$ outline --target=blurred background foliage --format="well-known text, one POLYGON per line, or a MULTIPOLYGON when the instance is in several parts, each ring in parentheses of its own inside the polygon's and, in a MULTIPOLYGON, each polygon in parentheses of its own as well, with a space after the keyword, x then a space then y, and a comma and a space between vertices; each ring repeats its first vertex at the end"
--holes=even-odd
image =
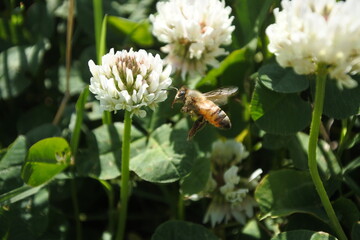
MULTIPOLYGON (((225 3, 232 7, 235 27, 232 44, 226 47, 231 54, 223 59, 219 68, 210 70, 202 79, 192 79, 187 84, 202 91, 230 85, 238 86, 240 94, 223 109, 231 116, 233 126, 230 131, 221 131, 209 126, 199 132, 192 142, 186 142, 186 134, 193 121, 179 114, 180 107, 170 108, 175 92, 169 92, 169 98, 154 112, 149 112, 146 119, 133 119, 131 169, 137 174, 132 177, 147 180, 135 182, 130 201, 127 233, 129 239, 168 239, 175 227, 180 232, 194 232, 192 239, 215 239, 214 233, 224 239, 267 240, 279 232, 304 229, 294 235, 305 238, 278 237, 273 239, 307 239, 310 230, 332 233, 308 175, 302 171, 307 169, 307 147, 313 89, 312 78, 299 76, 288 69, 282 69, 273 60, 267 50, 267 41, 264 30, 273 20, 272 9, 279 5, 279 1, 267 0, 230 0, 225 3), (268 174, 254 193, 259 205, 258 218, 251 219, 244 227, 233 222, 213 229, 212 233, 200 226, 209 201, 185 202, 185 222, 177 220, 165 222, 170 219, 178 219, 179 190, 193 192, 191 181, 182 179, 194 168, 209 168, 202 159, 210 152, 212 142, 220 138, 233 138, 244 143, 251 155, 243 162, 242 171, 249 173, 260 167, 268 174), (179 156, 165 164, 154 160, 164 151, 179 156), (148 172, 155 163, 158 172, 148 172), (204 238, 196 238, 198 232, 205 232, 204 238), (170 172, 167 166, 176 166, 170 172)), ((0 4, 0 130, 0 239, 75 239, 77 226, 77 212, 81 223, 83 239, 111 239, 114 229, 113 217, 116 213, 119 189, 115 179, 120 175, 117 166, 120 159, 123 112, 112 115, 114 124, 103 125, 98 102, 84 90, 89 85, 90 73, 87 61, 97 58, 95 38, 93 1, 76 0, 72 45, 69 101, 59 122, 53 121, 66 91, 66 37, 69 2, 61 0, 2 0, 0 4), (28 158, 29 171, 24 163, 31 146, 46 138, 51 138, 52 144, 65 153, 73 147, 60 142, 58 138, 70 140, 74 129, 78 104, 84 108, 79 145, 75 165, 66 156, 61 169, 54 168, 54 158, 45 168, 47 175, 40 179, 31 180, 36 169, 28 158), (24 180, 32 186, 24 185, 24 180)), ((350 90, 340 91, 329 81, 324 113, 324 140, 319 145, 319 164, 323 177, 328 180, 326 186, 348 235, 359 236, 359 182, 360 150, 357 146, 359 139, 360 87, 350 90)), ((103 14, 107 16, 106 46, 117 50, 133 48, 161 54, 159 50, 162 45, 152 36, 148 16, 156 11, 156 0, 103 0, 103 14)), ((176 78, 173 84, 178 88, 182 83, 176 78)), ((199 178, 204 184, 207 174, 199 178)))

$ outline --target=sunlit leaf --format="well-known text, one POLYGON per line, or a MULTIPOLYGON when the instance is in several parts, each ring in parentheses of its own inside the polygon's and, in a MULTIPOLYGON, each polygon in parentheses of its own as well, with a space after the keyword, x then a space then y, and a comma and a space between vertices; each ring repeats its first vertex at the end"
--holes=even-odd
MULTIPOLYGON (((77 155, 76 161, 77 171, 80 176, 88 176, 104 180, 116 178, 120 175, 119 168, 121 161, 121 156, 122 138, 124 126, 122 122, 109 125, 103 125, 93 130, 91 135, 88 136, 89 148, 85 150, 80 149, 77 155)), ((132 127, 131 134, 132 142, 144 135, 134 127, 132 127)), ((131 144, 132 148, 133 144, 131 144)))
POLYGON ((305 75, 299 75, 294 72, 290 67, 285 69, 281 67, 276 63, 271 63, 262 66, 258 72, 258 77, 262 84, 272 91, 283 93, 294 93, 299 92, 305 90, 309 87, 309 81, 305 75))
POLYGON ((12 190, 19 187, 23 185, 23 181, 20 177, 21 165, 24 161, 27 153, 26 140, 24 136, 19 136, 12 144, 7 150, 6 154, 1 158, 0 163, 0 194, 2 194, 12 190))
POLYGON ((5 155, 1 158, 0 163, 0 169, 5 169, 11 166, 19 164, 23 162, 25 158, 27 153, 26 144, 26 139, 24 136, 20 135, 9 147, 5 155))
MULTIPOLYGON (((240 83, 248 70, 249 66, 251 62, 249 58, 252 53, 249 47, 245 47, 240 49, 236 50, 231 53, 221 62, 220 66, 209 71, 209 73, 203 78, 201 80, 197 85, 197 87, 205 86, 209 86, 216 87, 219 77, 222 81, 222 85, 233 85, 240 86, 240 83)), ((242 91, 242 88, 239 90, 242 91)))
POLYGON ((16 202, 33 195, 37 193, 43 186, 34 187, 28 186, 22 186, 4 194, 0 195, 0 206, 8 205, 16 202))
POLYGON ((250 240, 260 240, 265 239, 264 236, 264 229, 261 228, 259 224, 256 220, 252 219, 253 220, 249 220, 243 228, 239 237, 239 239, 250 240))
POLYGON ((62 138, 56 137, 41 140, 33 145, 30 149, 27 157, 22 169, 21 175, 24 180, 28 185, 33 186, 38 186, 52 179, 56 175, 62 171, 70 165, 70 157, 71 159, 70 147, 66 140, 62 138))
MULTIPOLYGON (((121 149, 121 144, 124 128, 124 124, 120 122, 119 122, 109 125, 103 125, 93 130, 94 135, 96 139, 97 146, 100 154, 102 154, 110 152, 117 149, 121 149)), ((137 139, 143 136, 143 134, 138 130, 134 127, 132 127, 131 132, 131 138, 132 140, 137 139)))
POLYGON ((108 16, 107 21, 108 19, 108 23, 123 33, 129 36, 133 42, 143 46, 151 46, 153 43, 153 39, 152 35, 150 31, 150 25, 148 21, 136 22, 132 21, 128 19, 112 16, 108 16))
POLYGON ((78 152, 77 163, 76 162, 77 167, 77 171, 80 176, 87 176, 102 180, 106 180, 115 178, 120 176, 119 166, 121 162, 121 149, 114 150, 111 152, 104 153, 99 155, 98 151, 90 149, 91 150, 83 151, 82 150, 78 152))
POLYGON ((187 126, 186 121, 182 120, 173 128, 169 124, 163 125, 155 130, 150 136, 145 149, 135 156, 131 156, 130 165, 130 169, 136 173, 141 178, 147 181, 154 182, 173 182, 188 174, 196 157, 196 150, 194 144, 187 140, 187 126))

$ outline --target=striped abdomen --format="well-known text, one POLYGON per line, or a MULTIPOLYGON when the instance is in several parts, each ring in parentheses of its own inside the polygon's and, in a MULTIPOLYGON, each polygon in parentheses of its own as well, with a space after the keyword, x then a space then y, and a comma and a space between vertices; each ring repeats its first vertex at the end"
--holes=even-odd
POLYGON ((205 100, 207 101, 197 102, 197 111, 199 115, 203 116, 206 120, 208 122, 215 126, 215 127, 222 128, 226 129, 231 128, 231 123, 229 118, 226 114, 221 108, 211 101, 209 100, 205 100))

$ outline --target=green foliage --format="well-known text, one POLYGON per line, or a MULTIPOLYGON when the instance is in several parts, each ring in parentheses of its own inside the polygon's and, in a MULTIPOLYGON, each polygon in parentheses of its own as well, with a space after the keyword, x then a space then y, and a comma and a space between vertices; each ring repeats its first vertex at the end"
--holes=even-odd
POLYGON ((149 22, 145 21, 141 23, 139 23, 126 19, 113 16, 108 16, 107 19, 109 24, 119 31, 131 38, 132 41, 140 45, 141 46, 151 46, 153 43, 153 38, 149 30, 150 26, 149 22))
POLYGON ((185 121, 181 121, 173 128, 168 125, 163 125, 155 130, 149 137, 140 139, 134 143, 135 147, 132 151, 130 165, 130 169, 135 172, 138 176, 147 181, 163 183, 176 181, 185 176, 190 172, 193 162, 196 157, 196 150, 193 144, 187 141, 187 126, 185 121))
POLYGON ((360 112, 360 83, 356 88, 350 89, 341 89, 336 85, 336 81, 331 79, 327 82, 326 89, 325 101, 324 106, 324 114, 330 117, 337 119, 342 119, 347 118, 354 115, 358 115, 360 112))
POLYGON ((0 211, 0 220, 2 224, 0 226, 0 237, 4 239, 27 239, 31 240, 39 239, 43 234, 47 228, 49 220, 48 216, 49 208, 49 193, 47 189, 42 189, 35 195, 20 202, 13 204, 9 208, 3 207, 0 211))
POLYGON ((280 234, 273 238, 271 239, 274 240, 336 240, 338 239, 326 233, 322 232, 315 232, 304 230, 296 230, 298 231, 293 231, 280 233, 280 234))
POLYGON ((210 160, 204 157, 200 157, 194 161, 194 164, 191 171, 189 175, 185 177, 181 183, 181 189, 183 193, 183 194, 187 194, 189 195, 198 193, 202 191, 205 187, 209 178, 210 172, 210 160))
POLYGON ((259 76, 258 77, 261 83, 269 89, 276 92, 283 93, 295 93, 308 89, 309 85, 308 79, 304 76, 295 74, 293 70, 289 68, 285 69, 280 67, 277 63, 274 63, 264 65, 260 68, 258 72, 259 76))
POLYGON ((360 236, 360 222, 358 222, 353 225, 351 235, 352 239, 358 239, 360 236))
POLYGON ((257 126, 262 129, 271 134, 290 135, 302 130, 309 125, 311 118, 311 106, 305 102, 296 94, 292 94, 278 93, 267 89, 261 84, 256 84, 251 102, 251 116, 257 126))
POLYGON ((2 157, 0 163, 0 193, 3 194, 11 190, 19 187, 23 184, 20 178, 21 166, 22 162, 25 160, 27 152, 26 141, 25 136, 19 136, 14 142, 7 150, 6 152, 2 157))
POLYGON ((33 186, 38 186, 45 183, 50 180, 56 175, 61 172, 70 165, 70 160, 71 156, 70 147, 66 140, 58 137, 43 139, 32 146, 29 150, 29 152, 22 169, 21 174, 26 184, 33 186))
POLYGON ((360 217, 360 214, 358 209, 356 205, 350 200, 344 197, 337 199, 334 203, 334 208, 339 217, 341 217, 341 221, 345 224, 345 226, 349 231, 355 223, 356 224, 360 217))
MULTIPOLYGON (((77 170, 80 176, 89 176, 103 180, 115 178, 119 176, 120 174, 118 166, 120 162, 121 156, 121 141, 124 127, 123 123, 117 123, 109 125, 103 125, 93 130, 91 134, 89 134, 88 138, 88 142, 89 148, 78 152, 77 161, 77 170)), ((132 138, 137 139, 142 135, 136 128, 132 128, 132 138)))
POLYGON ((0 53, 0 98, 5 100, 16 97, 24 91, 30 85, 31 81, 31 77, 34 76, 40 67, 45 52, 49 47, 49 43, 45 39, 38 42, 37 44, 29 46, 15 46, 5 50, 0 53))
POLYGON ((172 220, 174 221, 169 221, 164 223, 157 228, 151 239, 154 240, 163 240, 167 239, 180 240, 194 240, 198 239, 209 240, 214 240, 219 239, 205 228, 200 225, 188 222, 180 221, 172 220))
POLYGON ((239 81, 243 80, 233 76, 243 76, 246 74, 247 70, 251 65, 252 63, 249 59, 253 53, 253 49, 251 49, 252 45, 243 48, 235 51, 230 54, 223 60, 218 68, 213 69, 203 78, 201 80, 197 85, 197 87, 204 85, 209 85, 213 87, 217 86, 217 79, 219 78, 228 85, 239 85, 239 81))
POLYGON ((326 221, 326 216, 321 207, 321 203, 311 179, 309 173, 307 172, 291 170, 279 170, 269 173, 260 183, 255 192, 255 197, 259 205, 263 218, 271 216, 274 217, 286 216, 298 212, 308 213, 315 216, 324 221, 326 221))
MULTIPOLYGON (((239 90, 222 109, 231 120, 232 128, 226 131, 207 124, 191 141, 187 141, 187 135, 196 118, 180 113, 180 104, 170 108, 176 92, 169 90, 168 98, 154 111, 148 109, 146 118, 133 117, 131 133, 130 174, 131 183, 126 234, 126 239, 161 239, 288 240, 335 240, 335 233, 329 222, 308 171, 309 128, 315 95, 316 77, 297 75, 292 69, 280 67, 267 49, 266 27, 273 22, 273 9, 280 6, 280 0, 231 0, 224 3, 232 8, 234 31, 231 45, 223 46, 229 54, 218 59, 220 63, 218 68, 208 67, 206 75, 183 82, 173 73, 173 86, 178 87, 185 84, 202 92, 210 91, 222 86, 237 86, 239 90), (238 213, 228 206, 215 208, 217 214, 229 209, 229 220, 213 227, 202 222, 213 198, 206 196, 198 201, 189 200, 191 195, 200 193, 207 185, 211 176, 222 175, 228 169, 217 169, 209 159, 214 141, 234 138, 243 143, 250 156, 238 164, 241 184, 248 184, 245 179, 260 167, 263 172, 254 193, 250 191, 247 196, 254 197, 256 207, 244 209, 245 225, 238 222, 230 215, 238 213)), ((124 111, 104 114, 99 108, 99 102, 88 90, 90 76, 88 61, 92 59, 99 64, 101 56, 112 49, 142 49, 159 54, 164 44, 154 38, 148 16, 156 12, 156 0, 101 1, 75 0, 74 32, 71 40, 72 48, 70 59, 66 59, 66 41, 69 1, 52 0, 42 1, 19 1, 5 0, 0 5, 0 230, 0 239, 32 240, 67 239, 85 239, 112 239, 115 235, 119 212, 122 206, 118 205, 124 111), (60 116, 60 122, 54 121, 56 115, 60 116), (67 83, 71 92, 66 95, 67 83), (70 73, 65 69, 69 63, 70 73)), ((335 80, 327 78, 321 130, 316 150, 316 159, 321 177, 332 204, 349 240, 360 240, 359 204, 360 190, 360 148, 360 85, 354 89, 340 88, 335 80)), ((218 191, 224 182, 221 177, 216 180, 218 191)), ((359 82, 359 76, 353 76, 359 82)))

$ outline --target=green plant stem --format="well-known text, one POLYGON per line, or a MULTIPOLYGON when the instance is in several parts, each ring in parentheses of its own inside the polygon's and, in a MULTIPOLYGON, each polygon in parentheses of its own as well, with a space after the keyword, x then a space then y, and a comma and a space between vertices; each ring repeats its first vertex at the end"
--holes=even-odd
POLYGON ((184 220, 185 218, 185 212, 184 199, 184 195, 181 193, 179 193, 178 202, 178 217, 176 217, 180 220, 184 220))
POLYGON ((76 179, 74 178, 72 179, 71 180, 71 187, 72 201, 74 213, 76 230, 76 240, 81 240, 82 238, 82 229, 80 219, 80 214, 79 205, 77 197, 76 184, 76 179))
POLYGON ((103 2, 102 0, 93 0, 93 9, 94 19, 95 37, 95 41, 97 57, 97 63, 100 64, 101 64, 101 58, 102 54, 100 50, 101 47, 100 42, 102 28, 103 10, 102 6, 103 2))
POLYGON ((330 222, 339 239, 340 240, 348 240, 337 218, 328 196, 325 189, 319 174, 316 159, 316 151, 322 114, 325 94, 325 90, 327 74, 327 70, 325 65, 319 64, 318 69, 318 73, 316 81, 316 89, 314 107, 312 115, 312 120, 310 130, 309 144, 308 151, 308 163, 311 176, 315 186, 324 208, 330 220, 330 222))
POLYGON ((117 216, 114 210, 115 201, 114 200, 114 191, 112 186, 108 181, 104 180, 99 180, 99 181, 102 185, 103 186, 108 198, 108 202, 109 208, 108 213, 109 217, 108 224, 108 231, 110 232, 111 236, 114 236, 115 234, 115 216, 117 216))
POLYGON ((119 218, 117 236, 116 240, 124 240, 126 222, 127 214, 128 199, 129 189, 129 177, 130 173, 129 169, 130 151, 131 124, 132 120, 131 118, 131 114, 129 111, 125 111, 124 128, 122 143, 122 148, 121 171, 121 180, 120 185, 121 183, 120 196, 120 214, 119 218))
MULTIPOLYGON (((93 8, 94 22, 95 42, 96 48, 97 64, 101 64, 101 59, 104 54, 105 54, 106 44, 106 34, 107 30, 106 25, 107 19, 108 18, 103 16, 103 1, 101 0, 93 0, 93 8)), ((102 120, 103 124, 110 124, 112 123, 112 119, 111 112, 105 111, 103 113, 102 120)))

